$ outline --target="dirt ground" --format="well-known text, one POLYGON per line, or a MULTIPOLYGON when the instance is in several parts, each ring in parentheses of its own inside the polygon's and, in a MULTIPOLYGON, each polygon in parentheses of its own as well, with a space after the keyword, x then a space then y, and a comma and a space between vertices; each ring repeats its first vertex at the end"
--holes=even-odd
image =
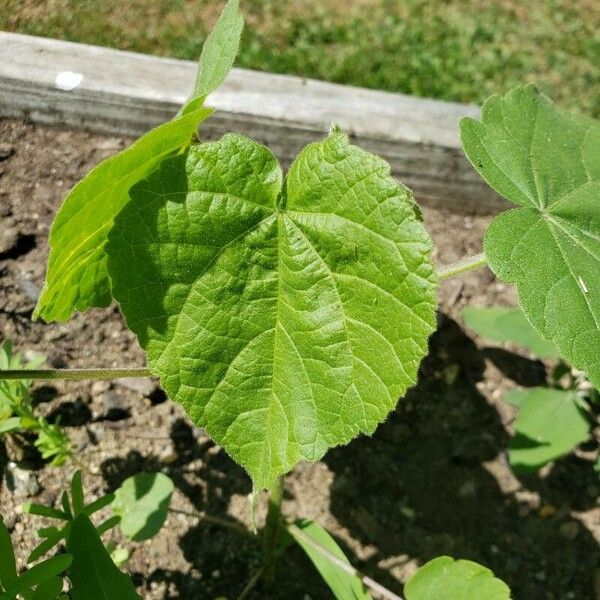
MULTIPOLYGON (((482 562, 510 585, 515 600, 599 599, 600 484, 593 470, 593 445, 585 446, 536 475, 518 480, 507 467, 506 450, 515 410, 501 401, 505 391, 515 385, 530 386, 544 382, 546 367, 515 348, 490 347, 464 330, 459 313, 466 305, 514 304, 514 292, 484 268, 441 285, 440 328, 432 338, 419 382, 371 438, 363 436, 344 447, 331 450, 319 464, 302 464, 286 477, 285 514, 315 519, 335 536, 355 566, 397 592, 418 566, 441 553, 482 562)), ((73 438, 90 497, 115 488, 127 477, 142 470, 162 470, 173 478, 176 488, 168 523, 153 541, 126 545, 133 553, 127 567, 144 599, 237 597, 260 565, 260 549, 253 539, 197 519, 198 510, 250 524, 250 481, 243 471, 152 384, 138 391, 120 383, 60 383, 34 385, 39 412, 60 418, 73 438)), ((20 350, 47 355, 49 366, 144 366, 144 354, 126 328, 116 307, 78 315, 66 324, 33 323, 30 316, 44 276, 49 225, 64 195, 93 165, 127 145, 127 140, 36 126, 8 120, 0 123, 0 338, 11 339, 20 350)), ((441 265, 480 251, 483 231, 490 219, 425 208, 424 217, 438 247, 436 259, 441 265)), ((332 597, 308 560, 295 548, 285 555, 276 584, 269 593, 257 588, 248 598, 316 600, 332 597)), ((16 450, 9 444, 0 448, 0 510, 10 528, 21 562, 35 543, 34 530, 45 520, 21 513, 28 492, 14 493, 7 486, 16 450)), ((31 467, 36 502, 54 502, 70 478, 73 465, 55 469, 26 456, 25 465, 31 467)), ((259 507, 259 525, 265 513, 264 497, 259 507)))

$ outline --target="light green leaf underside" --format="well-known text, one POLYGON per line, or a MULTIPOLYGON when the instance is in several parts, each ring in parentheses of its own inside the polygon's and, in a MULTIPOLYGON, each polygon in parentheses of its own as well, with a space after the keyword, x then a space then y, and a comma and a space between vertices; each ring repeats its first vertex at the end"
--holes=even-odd
POLYGON ((167 517, 171 498, 174 488, 172 480, 167 476, 161 473, 140 473, 125 480, 121 487, 115 491, 115 498, 112 504, 113 513, 121 517, 120 526, 122 531, 128 538, 139 542, 153 537, 162 527, 167 517))
MULTIPOLYGON (((358 576, 347 573, 320 552, 312 545, 301 537, 292 529, 290 533, 309 557, 332 592, 336 600, 371 600, 371 596, 366 592, 360 578, 358 576)), ((333 554, 345 563, 350 564, 346 556, 335 541, 324 528, 312 521, 306 520, 296 524, 300 529, 315 542, 333 554)))
POLYGON ((557 358, 558 354, 552 343, 547 341, 533 328, 520 309, 516 308, 493 307, 485 308, 468 307, 461 313, 467 326, 482 337, 498 343, 514 342, 528 349, 536 356, 542 358, 557 358))
POLYGON ((553 342, 562 357, 574 366, 586 372, 596 386, 600 384, 600 123, 589 118, 569 114, 559 109, 533 86, 525 86, 511 91, 503 97, 493 96, 483 107, 482 122, 464 118, 461 124, 461 137, 465 152, 477 170, 494 189, 519 207, 503 213, 493 221, 486 235, 484 249, 490 266, 499 277, 517 285, 521 305, 526 316, 543 337, 553 342))
POLYGON ((495 578, 492 571, 474 562, 466 560, 456 560, 447 556, 441 556, 430 561, 420 568, 408 581, 405 586, 404 593, 407 600, 510 600, 510 590, 506 584, 499 579, 495 578))
POLYGON ((110 283, 106 268, 105 247, 108 233, 112 226, 115 217, 128 200, 128 193, 131 186, 148 175, 165 157, 178 151, 190 143, 198 124, 209 116, 213 110, 202 106, 203 99, 199 98, 186 106, 186 114, 164 124, 147 133, 127 149, 101 163, 71 190, 56 216, 51 230, 49 242, 51 247, 45 284, 34 313, 34 318, 42 318, 47 321, 65 321, 76 311, 83 311, 89 308, 109 306, 111 299, 110 283))
POLYGON ((519 411, 515 424, 515 435, 511 440, 509 450, 509 462, 516 471, 529 471, 538 469, 547 463, 569 453, 578 445, 589 438, 590 423, 579 403, 575 392, 544 388, 534 388, 526 390, 516 390, 506 399, 511 403, 518 403, 519 411))
POLYGON ((212 437, 249 471, 257 489, 268 488, 276 477, 292 468, 299 460, 317 460, 332 446, 346 443, 360 432, 371 433, 414 381, 435 322, 435 274, 430 260, 431 240, 415 215, 408 191, 390 177, 388 164, 348 143, 346 136, 336 131, 325 141, 308 146, 296 159, 285 182, 274 156, 265 148, 243 136, 229 134, 218 142, 191 147, 188 154, 167 159, 148 179, 131 189, 132 200, 117 218, 107 246, 113 290, 129 324, 148 353, 149 363, 171 398, 182 403, 194 421, 206 427, 212 437))
POLYGON ((239 49, 240 40, 244 24, 244 20, 239 8, 239 0, 229 0, 212 32, 208 36, 203 46, 194 91, 194 96, 206 96, 216 90, 225 80, 233 65, 239 49))

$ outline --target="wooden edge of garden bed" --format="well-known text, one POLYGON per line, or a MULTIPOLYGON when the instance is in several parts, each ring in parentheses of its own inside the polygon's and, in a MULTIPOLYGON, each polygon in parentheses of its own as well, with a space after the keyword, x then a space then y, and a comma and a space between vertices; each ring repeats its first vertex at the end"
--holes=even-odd
MULTIPOLYGON (((324 135, 334 122, 349 134, 358 145, 383 157, 391 164, 393 173, 414 191, 418 200, 442 205, 458 211, 495 212, 505 206, 505 202, 483 183, 462 153, 458 135, 458 122, 462 116, 480 116, 476 107, 335 84, 289 76, 234 69, 223 86, 207 99, 207 104, 216 109, 215 115, 202 125, 203 136, 213 139, 228 131, 236 130, 267 144, 287 166, 302 147, 324 135)), ((196 72, 196 63, 0 31, 0 117, 16 117, 39 123, 77 127, 113 135, 137 136, 173 116, 190 93, 196 72)))

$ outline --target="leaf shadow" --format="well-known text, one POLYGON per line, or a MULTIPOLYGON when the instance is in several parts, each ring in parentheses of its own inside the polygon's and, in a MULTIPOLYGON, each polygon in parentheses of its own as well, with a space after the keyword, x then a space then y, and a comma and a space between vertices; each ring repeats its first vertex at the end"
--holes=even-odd
POLYGON ((397 409, 371 438, 360 437, 347 446, 330 451, 324 460, 334 475, 331 497, 331 513, 355 540, 378 549, 366 560, 350 559, 356 566, 394 590, 399 590, 398 577, 406 577, 415 558, 421 564, 443 554, 474 560, 490 568, 510 586, 515 598, 545 599, 566 597, 583 600, 593 596, 593 581, 597 559, 597 543, 585 527, 580 527, 575 538, 567 541, 560 527, 571 519, 569 510, 578 508, 587 483, 577 471, 558 470, 568 479, 559 484, 536 475, 537 484, 524 483, 521 488, 507 469, 506 456, 509 436, 496 409, 476 388, 483 378, 485 356, 453 320, 442 314, 439 329, 431 339, 429 356, 423 363, 418 383, 399 404, 397 409), (559 503, 551 517, 528 505, 527 497, 539 493, 541 506, 553 502, 559 503), (444 369, 457 363, 459 375, 449 384, 443 378, 444 369))

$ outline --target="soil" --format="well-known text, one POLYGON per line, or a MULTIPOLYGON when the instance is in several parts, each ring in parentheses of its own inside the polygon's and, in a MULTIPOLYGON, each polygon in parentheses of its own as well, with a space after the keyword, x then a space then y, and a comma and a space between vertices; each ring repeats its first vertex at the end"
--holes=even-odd
MULTIPOLYGON (((599 551, 600 530, 599 481, 593 470, 594 446, 590 444, 534 475, 518 480, 507 465, 506 451, 515 412, 501 400, 507 388, 543 384, 547 367, 514 347, 490 347, 463 329, 459 314, 466 305, 515 304, 514 290, 500 282, 485 268, 442 284, 438 331, 432 338, 419 381, 372 437, 361 436, 345 447, 331 450, 320 463, 300 465, 285 478, 285 515, 315 519, 333 534, 356 567, 397 592, 419 565, 440 554, 475 560, 489 567, 511 587, 514 600, 600 599, 599 551)), ((168 523, 154 539, 136 545, 117 539, 132 552, 127 567, 144 599, 237 597, 260 566, 260 549, 253 539, 197 518, 198 511, 231 518, 250 527, 250 480, 238 466, 153 385, 137 391, 120 383, 58 382, 33 386, 38 410, 66 424, 77 449, 76 463, 83 468, 89 498, 114 489, 128 476, 144 470, 162 470, 173 478, 176 488, 168 523)), ((10 339, 30 356, 43 353, 52 367, 144 366, 144 354, 126 328, 116 307, 79 314, 66 324, 31 322, 31 313, 43 281, 50 223, 64 195, 93 165, 125 146, 129 140, 4 120, 0 124, 0 338, 10 339)), ((424 219, 437 245, 436 260, 442 265, 478 252, 489 216, 466 216, 447 210, 424 208, 424 219)), ((324 599, 332 597, 306 557, 294 547, 285 556, 272 591, 254 589, 247 598, 324 599)), ((15 449, 7 444, 0 457, 0 468, 5 474, 0 492, 0 508, 11 530, 20 563, 35 544, 34 532, 45 520, 24 514, 20 507, 27 498, 8 489, 15 449)), ((27 464, 40 487, 34 501, 50 504, 67 485, 73 469, 53 467, 34 461, 27 464)), ((265 498, 260 499, 257 524, 264 520, 265 498)))

